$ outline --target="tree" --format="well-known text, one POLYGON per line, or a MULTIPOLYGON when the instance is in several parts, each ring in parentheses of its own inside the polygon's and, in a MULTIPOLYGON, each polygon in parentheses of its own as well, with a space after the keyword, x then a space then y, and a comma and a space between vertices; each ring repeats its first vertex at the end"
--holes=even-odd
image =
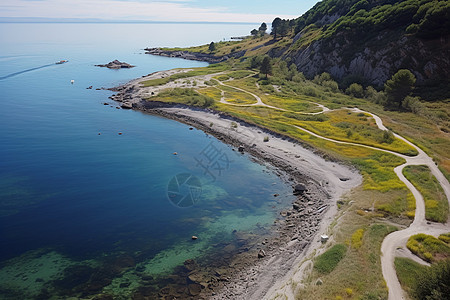
POLYGON ((266 75, 266 79, 269 77, 267 76, 272 74, 272 66, 270 57, 266 56, 263 60, 261 64, 260 70, 260 74, 261 73, 266 75))
POLYGON ((352 83, 346 90, 346 94, 350 95, 357 98, 361 98, 364 97, 364 90, 362 86, 360 84, 356 83, 352 83))
POLYGON ((400 110, 402 103, 406 96, 410 95, 414 87, 416 80, 415 76, 409 70, 405 69, 400 69, 397 73, 393 75, 391 79, 386 82, 385 87, 385 91, 387 98, 386 106, 391 107, 395 107, 400 110))
POLYGON ((259 31, 255 29, 254 29, 250 32, 252 36, 256 37, 258 35, 259 31))
POLYGON ((209 51, 212 52, 216 51, 216 46, 214 42, 211 42, 209 46, 209 51))
POLYGON ((278 17, 276 18, 272 21, 272 34, 274 35, 274 39, 277 39, 277 35, 279 31, 279 28, 282 22, 281 18, 278 17))
POLYGON ((262 34, 260 35, 264 35, 267 30, 267 24, 263 22, 259 28, 258 31, 262 34))

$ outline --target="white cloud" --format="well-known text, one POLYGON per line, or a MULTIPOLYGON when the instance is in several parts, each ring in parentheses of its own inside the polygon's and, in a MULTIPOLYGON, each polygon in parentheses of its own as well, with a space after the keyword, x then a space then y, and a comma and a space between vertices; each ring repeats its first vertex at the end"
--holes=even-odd
MULTIPOLYGON (((0 17, 31 17, 54 18, 95 18, 113 20, 137 20, 160 21, 196 21, 219 22, 270 22, 278 15, 264 14, 245 14, 228 12, 226 8, 202 8, 190 7, 188 0, 157 1, 147 2, 141 2, 137 0, 128 1, 120 0, 44 0, 38 1, 16 0, 7 0, 0 3, 0 17)), ((297 16, 279 16, 283 18, 294 18, 297 16)))

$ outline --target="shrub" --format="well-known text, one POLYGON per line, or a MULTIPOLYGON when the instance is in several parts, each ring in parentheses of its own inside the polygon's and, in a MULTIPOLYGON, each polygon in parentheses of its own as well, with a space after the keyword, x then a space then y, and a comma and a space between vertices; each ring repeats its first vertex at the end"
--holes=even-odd
POLYGON ((269 137, 267 136, 265 136, 263 141, 266 142, 270 141, 269 140, 269 137))
POLYGON ((319 256, 317 258, 314 264, 314 269, 321 273, 329 273, 333 271, 341 260, 345 255, 347 249, 345 245, 341 244, 336 244, 325 252, 319 256))
POLYGON ((435 300, 448 299, 450 292, 450 259, 434 264, 424 272, 420 274, 421 276, 417 278, 417 282, 414 288, 414 292, 417 298, 420 299, 435 300))
POLYGON ((357 249, 359 249, 362 245, 362 240, 364 233, 364 229, 357 229, 352 235, 351 240, 351 244, 352 248, 357 249))
POLYGON ((363 98, 364 96, 364 90, 362 86, 360 84, 356 83, 352 83, 346 90, 346 94, 350 95, 357 98, 363 98))

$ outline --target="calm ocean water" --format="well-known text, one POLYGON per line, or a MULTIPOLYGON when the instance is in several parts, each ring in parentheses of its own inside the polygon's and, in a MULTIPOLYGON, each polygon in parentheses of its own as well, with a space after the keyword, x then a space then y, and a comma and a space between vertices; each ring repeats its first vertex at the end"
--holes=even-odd
POLYGON ((134 258, 141 269, 154 276, 170 272, 186 259, 214 253, 211 245, 232 240, 232 232, 259 230, 272 224, 281 203, 274 202, 273 193, 284 195, 276 200, 285 204, 290 202, 290 188, 266 168, 251 161, 249 157, 237 155, 226 145, 198 130, 189 130, 188 126, 169 120, 104 105, 111 93, 97 88, 114 86, 155 71, 181 67, 205 67, 205 63, 145 55, 142 48, 161 46, 185 46, 202 44, 248 33, 254 25, 135 24, 0 24, 0 246, 0 298, 16 297, 14 293, 34 298, 45 285, 61 277, 66 266, 95 261, 102 257, 124 253, 134 258), (222 159, 222 171, 214 170, 215 178, 205 173, 197 161, 203 159, 207 150, 215 150, 222 159), (93 66, 117 59, 138 66, 132 69, 112 70, 93 66), (172 202, 194 200, 196 204, 181 208, 172 202), (59 66, 53 63, 65 59, 70 61, 59 66), (194 234, 200 239, 194 243, 189 239, 194 234), (194 176, 183 185, 187 176, 194 176))

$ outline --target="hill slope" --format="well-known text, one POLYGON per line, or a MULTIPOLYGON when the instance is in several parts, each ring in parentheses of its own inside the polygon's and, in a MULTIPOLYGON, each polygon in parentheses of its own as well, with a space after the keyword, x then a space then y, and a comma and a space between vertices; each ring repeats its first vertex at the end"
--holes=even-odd
POLYGON ((274 48, 269 52, 273 56, 290 57, 304 74, 310 77, 323 72, 327 72, 340 81, 357 82, 380 86, 399 69, 406 68, 411 70, 416 76, 420 85, 436 85, 450 77, 450 1, 410 0, 403 1, 381 0, 325 0, 317 4, 310 10, 294 22, 290 22, 292 42, 274 48))

